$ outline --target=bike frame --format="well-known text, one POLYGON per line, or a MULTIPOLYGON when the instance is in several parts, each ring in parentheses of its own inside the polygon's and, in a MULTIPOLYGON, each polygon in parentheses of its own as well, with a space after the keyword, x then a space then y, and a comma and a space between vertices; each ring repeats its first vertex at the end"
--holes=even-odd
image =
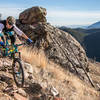
POLYGON ((19 59, 20 57, 20 52, 18 52, 18 46, 24 45, 26 43, 19 44, 9 45, 9 41, 8 43, 9 38, 7 36, 6 39, 6 43, 5 44, 6 48, 2 49, 5 50, 5 55, 6 57, 12 55, 10 54, 19 53, 19 59), (11 49, 8 47, 13 46, 13 49, 9 50, 11 49))

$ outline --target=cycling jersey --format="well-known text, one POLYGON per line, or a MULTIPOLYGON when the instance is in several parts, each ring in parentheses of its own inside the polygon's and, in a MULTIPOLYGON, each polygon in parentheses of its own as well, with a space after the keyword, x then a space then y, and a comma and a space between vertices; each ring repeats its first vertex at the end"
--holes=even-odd
POLYGON ((13 27, 11 29, 7 29, 6 26, 6 21, 4 20, 5 21, 1 21, 0 24, 0 33, 5 32, 15 31, 17 34, 21 36, 23 33, 14 23, 13 27))

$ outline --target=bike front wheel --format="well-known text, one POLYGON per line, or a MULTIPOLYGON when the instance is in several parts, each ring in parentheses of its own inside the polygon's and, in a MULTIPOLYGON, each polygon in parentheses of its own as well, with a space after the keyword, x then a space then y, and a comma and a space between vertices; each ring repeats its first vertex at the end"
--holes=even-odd
POLYGON ((23 87, 24 83, 24 72, 21 61, 19 58, 15 58, 13 62, 13 63, 12 67, 14 80, 17 86, 19 87, 23 87))

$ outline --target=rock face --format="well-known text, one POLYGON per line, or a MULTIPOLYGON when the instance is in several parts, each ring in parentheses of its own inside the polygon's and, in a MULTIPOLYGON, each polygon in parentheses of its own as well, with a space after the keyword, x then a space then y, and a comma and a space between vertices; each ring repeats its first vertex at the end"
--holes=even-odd
POLYGON ((17 22, 17 26, 24 32, 34 41, 33 45, 38 48, 42 48, 45 52, 48 58, 61 65, 66 68, 73 67, 81 67, 87 68, 88 66, 88 61, 85 52, 81 46, 71 35, 66 32, 62 31, 57 28, 53 27, 53 26, 46 22, 46 20, 44 21, 46 13, 46 10, 44 8, 40 7, 33 7, 24 11, 20 14, 19 19, 17 22), (41 17, 41 21, 38 15, 41 14, 45 16, 41 17), (36 16, 36 20, 35 18, 36 16), (42 10, 39 10, 40 9, 42 10))
POLYGON ((45 19, 46 13, 46 9, 41 7, 34 7, 30 8, 26 10, 20 14, 19 19, 20 19, 22 23, 26 24, 30 24, 38 22, 46 22, 46 17, 45 19))

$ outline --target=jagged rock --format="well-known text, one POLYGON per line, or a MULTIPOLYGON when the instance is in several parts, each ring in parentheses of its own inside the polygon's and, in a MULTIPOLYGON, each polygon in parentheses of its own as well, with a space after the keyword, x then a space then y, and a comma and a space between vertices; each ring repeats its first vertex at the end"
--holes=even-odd
POLYGON ((27 97, 27 95, 25 91, 23 89, 19 88, 18 91, 19 94, 25 97, 27 97))
POLYGON ((11 66, 12 65, 12 61, 8 60, 10 59, 3 58, 5 59, 0 58, 0 68, 6 66, 11 66))
POLYGON ((64 99, 60 98, 55 97, 54 100, 62 100, 64 99))
POLYGON ((15 100, 28 100, 28 99, 24 97, 17 93, 14 93, 14 96, 15 100))
POLYGON ((4 90, 6 86, 7 87, 8 86, 7 83, 0 81, 0 90, 4 90))
POLYGON ((34 7, 30 8, 26 10, 20 14, 19 18, 22 23, 29 24, 40 22, 46 22, 46 17, 45 19, 46 13, 46 9, 41 7, 34 7))
POLYGON ((41 91, 42 87, 41 88, 40 84, 36 83, 33 83, 29 84, 29 87, 25 88, 25 91, 30 95, 34 95, 35 94, 39 95, 41 91))
MULTIPOLYGON (((33 41, 33 45, 39 49, 40 49, 40 48, 44 50, 47 57, 53 61, 61 65, 66 68, 70 68, 72 69, 71 71, 75 72, 75 70, 73 68, 77 67, 82 68, 88 68, 88 60, 86 56, 86 54, 84 50, 80 44, 69 34, 68 33, 63 31, 59 29, 54 27, 48 23, 44 22, 46 23, 41 22, 32 24, 23 24, 20 22, 24 20, 22 19, 19 20, 21 21, 17 20, 17 26, 30 37, 33 41)), ((27 10, 31 12, 31 10, 29 9, 27 10)), ((24 19, 27 21, 29 20, 24 19)), ((33 13, 35 14, 34 11, 33 13)))
POLYGON ((29 86, 24 89, 25 91, 28 95, 28 99, 31 100, 41 100, 40 97, 40 96, 42 92, 41 93, 42 87, 41 88, 40 84, 36 83, 30 83, 29 86))
POLYGON ((1 74, 0 75, 0 81, 2 81, 8 84, 9 85, 11 85, 13 82, 12 78, 9 77, 5 75, 1 74))
POLYGON ((33 69, 32 65, 27 63, 23 62, 23 65, 25 76, 24 75, 25 79, 30 78, 28 79, 32 78, 33 70, 33 69))
POLYGON ((1 98, 0 96, 0 100, 15 100, 11 98, 12 97, 6 96, 2 96, 1 98))
POLYGON ((32 65, 27 63, 23 62, 23 65, 26 72, 27 70, 27 73, 32 74, 33 74, 33 69, 32 65))
POLYGON ((0 100, 15 100, 12 98, 8 95, 0 92, 0 100))

